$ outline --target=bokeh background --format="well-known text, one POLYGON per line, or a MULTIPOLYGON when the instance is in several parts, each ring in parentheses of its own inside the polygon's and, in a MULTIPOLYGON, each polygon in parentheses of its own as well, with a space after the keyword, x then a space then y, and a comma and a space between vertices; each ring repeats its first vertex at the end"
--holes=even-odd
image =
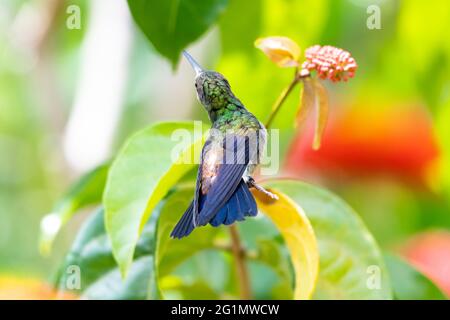
MULTIPOLYGON (((292 77, 292 70, 278 68, 253 46, 254 39, 262 36, 281 35, 292 37, 304 49, 314 44, 333 45, 350 51, 359 65, 356 77, 347 83, 328 86, 331 105, 331 115, 320 151, 311 150, 312 131, 308 125, 300 130, 294 128, 293 123, 299 91, 293 93, 274 125, 282 130, 282 176, 294 176, 331 190, 346 200, 362 217, 382 248, 400 253, 450 295, 450 40, 450 5, 447 1, 341 0, 260 0, 248 1, 230 0, 218 23, 188 49, 207 68, 220 71, 228 78, 236 94, 262 121, 268 117, 273 102, 292 77), (369 5, 378 5, 381 11, 381 29, 368 29, 369 5)), ((128 135, 154 121, 170 119, 208 119, 195 98, 192 69, 182 60, 175 68, 155 51, 132 21, 126 0, 69 1, 55 0, 1 0, 0 5, 0 278, 13 286, 16 278, 49 279, 58 266, 85 215, 78 215, 59 235, 51 256, 43 257, 38 250, 40 219, 52 209, 56 201, 78 176, 113 156, 128 135), (67 24, 75 6, 80 9, 80 28, 73 29, 67 24)))

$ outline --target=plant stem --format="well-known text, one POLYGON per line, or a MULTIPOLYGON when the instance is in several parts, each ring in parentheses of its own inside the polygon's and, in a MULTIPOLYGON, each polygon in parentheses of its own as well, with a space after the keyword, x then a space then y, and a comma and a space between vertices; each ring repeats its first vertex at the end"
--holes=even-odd
POLYGON ((270 114, 265 126, 267 130, 271 125, 275 117, 281 108, 287 98, 292 91, 295 87, 302 79, 310 76, 309 71, 308 73, 304 73, 304 71, 299 72, 297 68, 295 71, 294 78, 291 82, 282 92, 277 99, 273 105, 271 114, 270 114))
POLYGON ((243 254, 244 251, 241 245, 241 242, 237 227, 235 224, 234 224, 229 227, 232 245, 231 247, 236 267, 237 275, 239 280, 240 290, 240 298, 243 300, 247 300, 251 299, 251 295, 250 280, 248 275, 248 271, 245 264, 245 254, 243 254))

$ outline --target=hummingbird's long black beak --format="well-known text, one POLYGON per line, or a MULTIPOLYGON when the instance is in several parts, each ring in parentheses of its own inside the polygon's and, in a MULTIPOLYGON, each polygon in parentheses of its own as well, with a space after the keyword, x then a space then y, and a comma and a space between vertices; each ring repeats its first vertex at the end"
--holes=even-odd
POLYGON ((194 59, 187 51, 183 51, 183 54, 184 56, 188 61, 190 63, 196 74, 197 77, 200 73, 204 72, 204 70, 194 59))

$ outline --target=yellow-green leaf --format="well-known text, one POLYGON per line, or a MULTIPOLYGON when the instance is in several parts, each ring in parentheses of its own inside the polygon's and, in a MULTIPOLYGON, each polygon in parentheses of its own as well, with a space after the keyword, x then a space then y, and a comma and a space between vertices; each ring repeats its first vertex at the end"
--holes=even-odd
POLYGON ((283 237, 290 254, 295 273, 295 280, 294 299, 309 299, 313 294, 319 270, 319 253, 315 235, 312 227, 308 219, 301 208, 286 195, 274 190, 270 191, 278 196, 278 200, 274 200, 263 195, 257 191, 253 192, 257 201, 258 208, 270 218, 278 229, 283 237))
POLYGON ((320 81, 314 79, 314 83, 317 101, 316 102, 316 121, 314 138, 313 145, 313 149, 316 150, 320 148, 322 138, 328 118, 329 108, 328 98, 327 91, 320 81))
POLYGON ((301 50, 296 42, 287 37, 274 36, 270 37, 260 38, 255 41, 255 46, 265 53, 268 58, 277 65, 281 67, 295 67, 299 65, 299 61, 301 50))

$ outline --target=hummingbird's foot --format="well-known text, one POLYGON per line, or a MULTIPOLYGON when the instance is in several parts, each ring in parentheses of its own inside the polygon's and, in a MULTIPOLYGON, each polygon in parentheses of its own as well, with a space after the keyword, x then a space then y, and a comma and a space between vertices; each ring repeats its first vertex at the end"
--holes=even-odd
POLYGON ((262 193, 270 198, 274 200, 278 200, 279 199, 277 195, 267 190, 261 186, 258 185, 252 177, 247 177, 246 182, 248 187, 250 188, 254 188, 258 191, 262 193))

